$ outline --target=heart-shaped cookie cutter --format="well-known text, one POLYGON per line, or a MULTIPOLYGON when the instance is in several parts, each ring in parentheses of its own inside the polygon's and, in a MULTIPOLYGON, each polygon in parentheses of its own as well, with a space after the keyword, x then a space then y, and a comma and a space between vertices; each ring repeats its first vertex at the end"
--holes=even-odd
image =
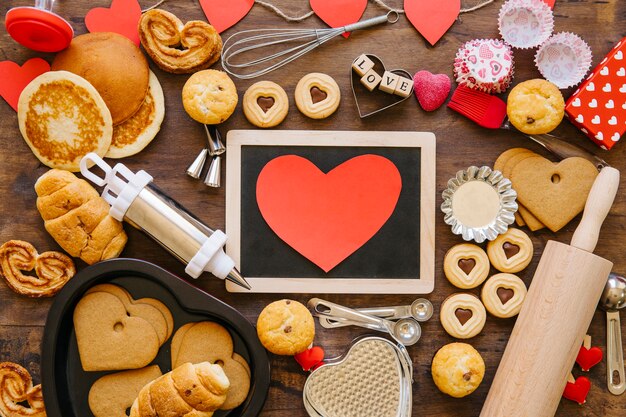
POLYGON ((368 336, 356 339, 345 353, 337 358, 326 360, 324 364, 313 371, 308 377, 303 390, 303 402, 310 417, 359 417, 365 415, 374 415, 382 417, 410 417, 412 409, 412 377, 413 371, 412 362, 405 347, 382 337, 368 336), (334 370, 341 370, 341 377, 336 377, 334 370))
MULTIPOLYGON (((367 90, 360 82, 358 76, 351 67, 350 71, 351 75, 351 87, 360 118, 365 118, 371 116, 395 106, 403 102, 413 95, 413 86, 406 98, 384 92, 376 88, 372 91, 367 90), (387 96, 391 98, 396 98, 391 103, 375 109, 371 111, 362 111, 357 94, 372 95, 379 97, 387 96), (356 80, 357 88, 355 88, 355 82, 356 80)), ((383 61, 378 56, 371 54, 364 54, 375 63, 374 68, 381 68, 386 71, 383 61)), ((403 69, 393 69, 388 71, 406 78, 413 80, 412 74, 403 69)))

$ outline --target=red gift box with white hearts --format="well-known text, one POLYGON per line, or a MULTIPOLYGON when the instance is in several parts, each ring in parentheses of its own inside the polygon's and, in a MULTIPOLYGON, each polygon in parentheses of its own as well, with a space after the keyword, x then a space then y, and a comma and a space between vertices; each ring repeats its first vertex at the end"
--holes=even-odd
POLYGON ((593 141, 602 148, 608 150, 619 141, 626 130, 626 36, 615 46, 566 102, 566 114, 569 120, 580 129, 593 141))

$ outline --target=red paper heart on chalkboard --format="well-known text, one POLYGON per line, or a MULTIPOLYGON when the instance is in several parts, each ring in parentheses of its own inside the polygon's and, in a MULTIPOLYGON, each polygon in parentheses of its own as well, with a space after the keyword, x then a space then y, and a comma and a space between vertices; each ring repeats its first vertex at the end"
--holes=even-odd
MULTIPOLYGON (((310 0, 310 5, 315 14, 328 25, 333 28, 339 28, 359 21, 363 14, 367 6, 367 0, 310 0)), ((342 35, 347 38, 350 33, 346 33, 342 35)))
POLYGON ((16 63, 12 61, 4 61, 0 62, 0 94, 16 112, 20 94, 23 89, 34 79, 40 75, 50 70, 50 64, 42 58, 32 58, 24 63, 21 67, 16 63))
POLYGON ((112 0, 110 8, 102 7, 92 8, 85 17, 85 24, 89 32, 115 32, 128 38, 138 46, 140 42, 138 32, 138 23, 141 17, 141 7, 138 0, 112 0))
POLYGON ((601 349, 597 347, 592 347, 589 349, 587 349, 582 345, 577 356, 576 361, 581 367, 582 371, 588 371, 594 366, 601 362, 603 357, 603 353, 601 349))
POLYGON ((575 401, 581 405, 586 402, 586 398, 589 392, 591 387, 591 383, 588 378, 583 376, 576 378, 575 383, 567 382, 563 395, 563 397, 572 401, 575 401))
POLYGON ((437 41, 441 38, 452 25, 458 16, 460 11, 460 0, 439 0, 435 1, 429 0, 405 0, 404 4, 404 8, 407 18, 429 43, 434 46, 437 41))
POLYGON ((313 347, 305 351, 295 355, 294 356, 295 359, 305 372, 306 371, 313 370, 322 364, 325 356, 325 352, 321 347, 317 346, 313 346, 313 347))
POLYGON ((401 176, 396 166, 388 159, 380 156, 368 154, 355 157, 339 165, 325 174, 307 159, 294 155, 280 156, 267 163, 259 175, 256 188, 256 197, 261 214, 269 226, 278 236, 295 250, 327 272, 344 260, 371 239, 387 221, 395 209, 402 186, 401 176))
POLYGON ((254 0, 200 0, 201 7, 210 24, 220 33, 234 25, 246 16, 253 6, 254 4, 254 0))

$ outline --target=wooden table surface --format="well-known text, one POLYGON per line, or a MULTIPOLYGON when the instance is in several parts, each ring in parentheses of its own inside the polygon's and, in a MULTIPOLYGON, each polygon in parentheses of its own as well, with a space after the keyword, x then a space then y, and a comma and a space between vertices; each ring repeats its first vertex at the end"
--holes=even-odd
MULTIPOLYGON (((411 74, 421 69, 452 75, 452 64, 456 50, 462 43, 472 39, 498 37, 497 18, 501 0, 480 10, 462 15, 435 47, 430 47, 403 16, 395 25, 354 33, 348 40, 337 38, 292 64, 265 77, 281 84, 290 96, 290 113, 278 129, 430 131, 437 135, 437 207, 441 204, 440 192, 457 170, 473 165, 492 165, 498 155, 508 148, 522 146, 547 156, 540 148, 519 134, 483 129, 445 107, 431 113, 423 112, 413 98, 393 109, 365 120, 359 118, 350 87, 350 62, 363 52, 377 55, 390 67, 407 69, 411 74), (341 87, 342 103, 337 113, 325 120, 313 121, 299 113, 293 102, 293 93, 298 80, 305 74, 314 71, 324 72, 334 77, 341 87)), ((133 170, 145 169, 154 177, 157 184, 208 224, 218 228, 224 228, 225 210, 224 188, 212 189, 185 175, 185 169, 202 147, 205 139, 202 127, 187 116, 181 104, 181 89, 188 76, 163 73, 151 61, 150 65, 162 84, 166 102, 166 116, 158 137, 142 152, 123 161, 133 170)), ((438 348, 455 340, 442 329, 437 316, 442 300, 456 290, 444 277, 442 267, 444 253, 462 239, 453 235, 437 208, 436 222, 436 290, 427 297, 435 304, 435 317, 423 326, 423 336, 419 343, 408 349, 414 363, 413 415, 436 416, 477 416, 487 393, 515 320, 489 317, 482 333, 469 341, 485 357, 486 376, 478 391, 463 399, 454 399, 437 391, 430 376, 431 359, 438 348)), ((16 113, 2 101, 0 111, 0 243, 14 238, 32 242, 40 251, 60 249, 46 231, 35 207, 34 183, 47 169, 32 154, 19 133, 16 113)), ((17 295, 4 284, 0 284, 0 360, 21 363, 32 372, 35 381, 39 382, 43 327, 52 300, 32 300, 17 295)), ((594 67, 626 32, 626 2, 619 0, 557 0, 555 11, 555 31, 572 31, 582 36, 592 48, 594 67)), ((272 384, 262 416, 283 417, 305 416, 301 393, 306 377, 292 358, 272 356, 272 384)), ((617 398, 607 391, 605 379, 605 361, 588 373, 593 385, 584 407, 563 399, 558 411, 559 416, 593 416, 614 417, 626 415, 626 395, 617 398)), ((614 262, 614 271, 626 274, 626 183, 622 187, 601 234, 596 253, 614 262)), ((279 294, 228 294, 222 281, 206 275, 194 283, 238 309, 253 323, 265 305, 283 297, 279 294)), ((184 267, 146 236, 127 226, 129 241, 122 256, 145 259, 184 277, 184 267)), ((223 34, 225 38, 236 31, 250 28, 325 27, 316 16, 302 23, 289 24, 257 4, 247 17, 223 34)), ((617 144, 611 152, 602 151, 565 120, 555 133, 599 154, 613 166, 626 170, 626 144, 617 144)), ((58 1, 56 11, 71 22, 77 34, 85 33, 84 16, 92 6, 109 6, 109 0, 58 1)), ((550 238, 568 243, 578 222, 578 217, 558 233, 543 231, 530 234, 536 249, 533 261, 520 275, 528 285, 546 243, 550 238)), ((316 340, 330 356, 341 354, 353 338, 364 333, 360 329, 326 330, 318 326, 316 340)), ((330 300, 356 307, 410 303, 414 296, 370 295, 319 295, 330 300)), ((42 56, 51 62, 53 55, 35 53, 17 45, 3 29, 0 34, 0 60, 12 60, 21 63, 34 56, 42 56)), ((179 16, 182 21, 205 18, 196 0, 169 0, 163 7, 179 16)), ((533 51, 515 50, 515 82, 540 76, 533 63, 533 51)), ((595 344, 605 349, 605 316, 598 310, 589 331, 595 344)), ((254 128, 246 120, 239 104, 235 113, 220 129, 224 133, 230 129, 254 128)), ((293 15, 308 8, 308 2, 274 1, 293 15)), ((34 4, 31 0, 1 1, 0 15, 4 16, 9 7, 34 4)), ((254 81, 236 80, 239 98, 254 81)), ((382 9, 370 2, 364 17, 382 14, 382 9)), ((305 303, 312 295, 291 296, 305 303)), ((626 317, 622 323, 622 332, 626 335, 626 317)), ((388 0, 391 5, 401 5, 399 0, 388 0)), ((143 7, 150 6, 150 1, 141 1, 143 7)), ((87 265, 78 261, 79 271, 87 265)))

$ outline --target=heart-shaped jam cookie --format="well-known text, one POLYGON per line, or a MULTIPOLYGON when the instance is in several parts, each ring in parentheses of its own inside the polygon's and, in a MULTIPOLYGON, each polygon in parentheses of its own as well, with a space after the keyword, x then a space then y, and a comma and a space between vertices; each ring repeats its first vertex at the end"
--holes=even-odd
POLYGON ((458 288, 467 289, 474 288, 480 285, 488 276, 490 265, 488 257, 484 250, 476 245, 466 243, 456 245, 447 252, 444 259, 444 272, 449 281, 458 288))
POLYGON ((502 273, 494 275, 487 280, 484 285, 481 292, 481 298, 485 307, 492 315, 502 318, 509 318, 518 314, 522 307, 527 291, 526 287, 523 281, 515 275, 507 273, 502 273))
POLYGON ((485 308, 479 299, 472 294, 466 293, 458 293, 452 295, 445 299, 441 306, 440 315, 440 321, 445 330, 453 337, 461 339, 465 339, 473 337, 481 332, 486 322, 486 312, 485 308))

